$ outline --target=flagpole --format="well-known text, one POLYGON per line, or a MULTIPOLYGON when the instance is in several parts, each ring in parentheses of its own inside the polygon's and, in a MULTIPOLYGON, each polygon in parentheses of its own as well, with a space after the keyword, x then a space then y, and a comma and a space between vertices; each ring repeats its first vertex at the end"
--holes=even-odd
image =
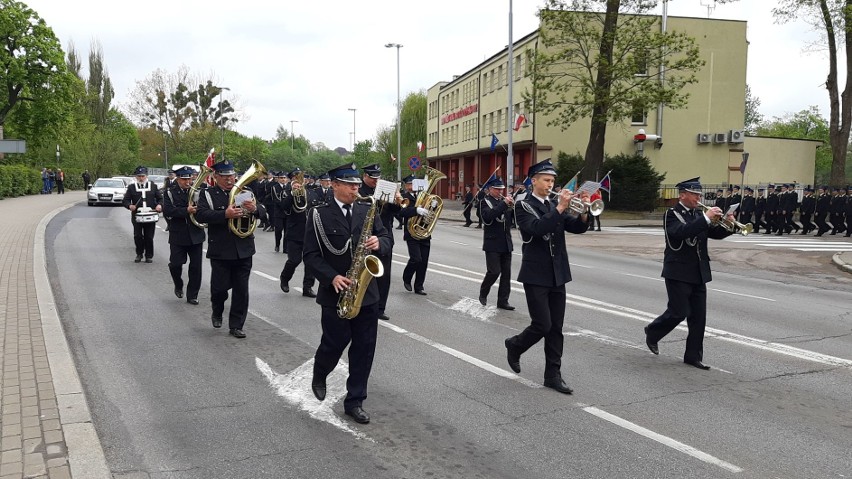
POLYGON ((508 94, 508 113, 506 121, 508 133, 508 146, 505 175, 507 188, 511 186, 513 182, 514 163, 513 156, 513 120, 514 122, 513 87, 514 78, 513 71, 513 23, 512 0, 509 0, 508 35, 508 51, 507 72, 508 94))

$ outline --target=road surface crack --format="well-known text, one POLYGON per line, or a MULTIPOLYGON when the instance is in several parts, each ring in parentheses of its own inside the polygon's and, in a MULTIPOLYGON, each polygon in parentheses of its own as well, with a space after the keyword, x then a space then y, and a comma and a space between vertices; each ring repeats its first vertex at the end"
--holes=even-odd
POLYGON ((808 338, 802 336, 798 336, 803 339, 792 339, 797 337, 795 336, 788 338, 782 338, 774 342, 785 344, 799 344, 804 343, 817 342, 822 341, 828 339, 834 339, 852 336, 852 330, 851 332, 836 335, 817 337, 816 338, 812 337, 808 338))
POLYGON ((481 400, 474 396, 470 395, 463 391, 450 385, 444 384, 444 386, 448 388, 457 392, 466 398, 477 403, 482 405, 495 412, 505 416, 511 416, 505 412, 500 410, 493 406, 481 400))
POLYGON ((208 410, 217 409, 241 407, 247 403, 244 401, 240 402, 233 402, 228 404, 222 405, 203 406, 195 408, 186 409, 178 410, 172 410, 168 412, 172 413, 189 413, 208 410))

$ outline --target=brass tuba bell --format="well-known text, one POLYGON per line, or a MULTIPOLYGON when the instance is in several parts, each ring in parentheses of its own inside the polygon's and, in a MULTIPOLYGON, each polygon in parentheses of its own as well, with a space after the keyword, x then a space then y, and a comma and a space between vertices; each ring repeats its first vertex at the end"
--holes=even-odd
MULTIPOLYGON (((259 178, 267 175, 267 170, 261 163, 256 160, 252 160, 252 164, 248 170, 241 176, 229 193, 229 205, 234 205, 236 196, 243 192, 249 184, 259 178)), ((228 220, 228 227, 232 233, 241 238, 249 238, 254 232, 258 222, 256 218, 244 211, 243 216, 234 218, 228 220)), ((256 204, 257 200, 250 190, 248 192, 252 194, 252 199, 256 204)))
POLYGON ((426 166, 425 168, 425 178, 428 182, 428 188, 421 191, 418 195, 414 206, 419 208, 421 207, 429 210, 427 215, 414 217, 409 220, 408 231, 412 237, 419 240, 423 240, 431 236, 433 230, 436 224, 443 207, 443 200, 437 195, 431 193, 438 181, 448 177, 440 171, 436 169, 426 166))

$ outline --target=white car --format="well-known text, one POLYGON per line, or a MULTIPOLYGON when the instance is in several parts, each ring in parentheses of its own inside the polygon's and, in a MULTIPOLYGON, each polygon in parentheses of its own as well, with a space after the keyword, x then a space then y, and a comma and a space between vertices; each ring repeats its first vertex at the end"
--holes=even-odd
POLYGON ((119 178, 98 178, 87 192, 87 198, 88 206, 93 206, 101 204, 121 205, 127 188, 123 180, 119 178))

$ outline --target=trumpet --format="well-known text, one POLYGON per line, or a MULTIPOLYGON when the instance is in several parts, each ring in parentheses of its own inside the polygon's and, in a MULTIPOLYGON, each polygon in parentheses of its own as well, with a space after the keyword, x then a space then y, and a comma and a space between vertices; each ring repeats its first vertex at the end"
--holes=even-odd
MULTIPOLYGON (((577 215, 581 215, 587 213, 593 216, 599 216, 604 211, 605 207, 604 203, 600 198, 590 202, 585 201, 579 196, 576 195, 571 198, 569 205, 569 210, 577 215)), ((559 194, 551 191, 549 193, 551 201, 559 202, 559 194)))
MULTIPOLYGON (((720 216, 711 222, 715 225, 721 226, 729 232, 746 236, 753 232, 753 225, 750 223, 743 224, 735 220, 729 220, 724 216, 720 216)), ((702 208, 705 213, 712 208, 700 202, 697 202, 697 206, 702 208)))

